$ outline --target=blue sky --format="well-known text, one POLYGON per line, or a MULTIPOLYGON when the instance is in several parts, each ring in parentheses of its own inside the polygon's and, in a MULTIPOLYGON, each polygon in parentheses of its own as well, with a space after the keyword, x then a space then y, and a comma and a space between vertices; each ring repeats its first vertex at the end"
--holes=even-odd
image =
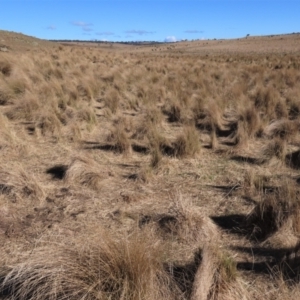
POLYGON ((0 0, 0 29, 18 32, 44 39, 81 39, 88 40, 92 39, 114 41, 130 41, 153 40, 157 41, 189 39, 238 38, 247 35, 262 35, 300 32, 300 0, 285 0, 281 1, 271 0, 191 0, 91 0, 0 0))

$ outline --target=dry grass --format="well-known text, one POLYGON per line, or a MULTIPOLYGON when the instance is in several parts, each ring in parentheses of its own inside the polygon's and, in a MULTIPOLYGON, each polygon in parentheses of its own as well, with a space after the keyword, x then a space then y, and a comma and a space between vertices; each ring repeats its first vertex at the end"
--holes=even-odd
POLYGON ((200 150, 200 146, 199 135, 197 131, 194 127, 185 127, 182 134, 177 137, 173 144, 173 145, 175 152, 175 156, 180 157, 193 156, 199 152, 200 150))
POLYGON ((97 227, 97 233, 81 241, 75 240, 68 243, 54 243, 38 248, 20 263, 1 271, 1 289, 2 293, 9 295, 9 299, 101 299, 180 299, 180 293, 175 284, 165 271, 161 260, 164 254, 160 244, 151 244, 149 239, 144 236, 133 236, 129 239, 125 238, 116 242, 105 232, 101 232, 97 227))
POLYGON ((105 171, 100 172, 99 169, 93 160, 89 160, 88 158, 82 158, 74 158, 65 171, 65 174, 62 174, 62 177, 66 182, 74 184, 79 185, 97 190, 101 189, 101 183, 107 175, 105 171))
POLYGON ((1 299, 139 299, 260 299, 263 294, 266 299, 299 299, 299 210, 299 144, 300 83, 299 35, 248 38, 239 40, 182 42, 171 45, 137 45, 73 43, 55 44, 12 33, 0 32, 9 51, 0 53, 0 183, 1 299))
POLYGON ((114 150, 117 152, 126 154, 130 152, 131 147, 131 143, 127 136, 126 132, 123 126, 122 125, 124 124, 117 124, 116 126, 106 138, 107 143, 110 145, 111 145, 112 150, 114 150))
POLYGON ((274 192, 271 192, 263 196, 261 200, 253 210, 250 214, 247 221, 249 226, 254 228, 252 234, 256 239, 264 239, 270 235, 277 231, 291 218, 294 220, 299 220, 299 191, 293 186, 288 182, 280 188, 274 188, 274 192))

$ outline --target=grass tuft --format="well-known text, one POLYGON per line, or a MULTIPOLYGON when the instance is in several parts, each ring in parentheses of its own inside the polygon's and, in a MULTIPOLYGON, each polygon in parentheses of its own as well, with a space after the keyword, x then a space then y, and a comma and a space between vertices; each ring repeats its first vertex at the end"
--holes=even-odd
POLYGON ((7 61, 0 61, 0 71, 3 75, 7 77, 11 75, 12 71, 12 67, 11 63, 10 63, 7 61))
POLYGON ((189 126, 184 128, 183 133, 177 137, 177 138, 173 144, 175 155, 175 156, 180 157, 194 156, 196 154, 200 151, 200 145, 199 136, 198 132, 195 127, 191 126, 189 126))
POLYGON ((252 228, 253 228, 252 235, 255 239, 264 239, 274 233, 278 230, 286 223, 288 219, 294 217, 299 218, 300 206, 299 196, 299 192, 293 185, 287 184, 279 188, 275 188, 274 191, 265 195, 262 194, 262 199, 256 206, 249 215, 247 221, 247 225, 252 228))
POLYGON ((129 239, 123 238, 118 241, 112 240, 107 233, 100 233, 98 228, 98 235, 94 235, 85 241, 77 242, 72 245, 65 243, 50 245, 36 249, 23 263, 16 264, 10 268, 2 269, 0 290, 1 294, 18 300, 33 299, 37 300, 52 299, 60 300, 67 299, 107 300, 128 299, 136 300, 143 299, 181 299, 178 289, 164 269, 162 260, 163 254, 161 249, 157 243, 152 243, 142 236, 135 235, 129 239))

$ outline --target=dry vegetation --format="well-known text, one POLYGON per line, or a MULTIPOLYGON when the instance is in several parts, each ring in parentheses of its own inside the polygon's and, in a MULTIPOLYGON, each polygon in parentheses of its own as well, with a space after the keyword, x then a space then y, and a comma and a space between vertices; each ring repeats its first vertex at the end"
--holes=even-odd
POLYGON ((202 300, 267 299, 296 299, 300 297, 300 175, 300 35, 244 39, 233 41, 207 41, 185 42, 169 45, 122 45, 54 44, 1 31, 0 42, 5 51, 0 53, 0 299, 38 300, 71 299, 159 299, 202 300))

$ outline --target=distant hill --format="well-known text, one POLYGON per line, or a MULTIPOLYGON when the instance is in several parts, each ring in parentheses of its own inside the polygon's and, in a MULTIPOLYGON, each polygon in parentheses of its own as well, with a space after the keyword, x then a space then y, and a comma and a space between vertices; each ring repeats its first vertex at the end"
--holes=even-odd
POLYGON ((19 33, 8 31, 0 30, 0 51, 24 51, 34 49, 38 47, 51 47, 55 46, 55 44, 49 41, 44 40, 29 36, 19 33))
POLYGON ((111 52, 113 47, 119 49, 123 49, 127 51, 129 47, 135 51, 170 51, 178 53, 203 54, 213 54, 218 55, 222 53, 232 54, 241 53, 300 53, 300 34, 296 33, 262 36, 252 36, 248 35, 244 37, 235 39, 219 39, 184 41, 177 42, 170 46, 169 43, 161 43, 153 41, 149 42, 106 42, 94 41, 72 40, 45 40, 15 32, 0 30, 0 52, 5 52, 9 51, 16 52, 22 52, 36 49, 57 47, 58 43, 69 46, 74 45, 86 47, 96 46, 105 49, 109 48, 111 52))

